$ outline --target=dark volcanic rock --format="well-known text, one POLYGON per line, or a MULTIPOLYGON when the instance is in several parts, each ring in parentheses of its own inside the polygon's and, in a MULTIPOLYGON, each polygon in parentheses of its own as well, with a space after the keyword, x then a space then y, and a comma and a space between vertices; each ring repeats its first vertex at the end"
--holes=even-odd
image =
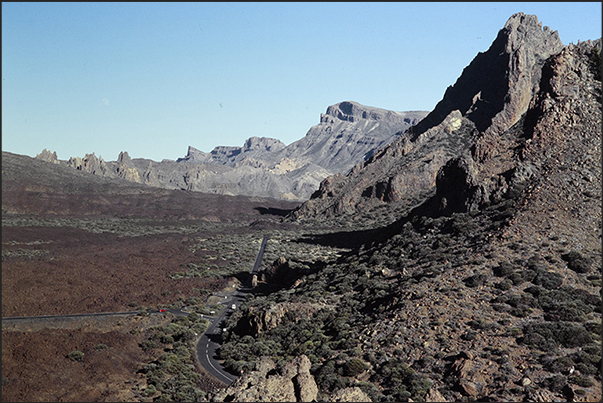
POLYGON ((539 23, 536 16, 517 13, 511 17, 487 51, 478 54, 470 64, 465 68, 455 84, 447 89, 443 98, 426 118, 412 129, 412 133, 420 133, 438 124, 453 110, 459 110, 464 116, 473 121, 480 132, 498 134, 515 124, 527 110, 532 97, 538 89, 542 68, 546 59, 561 50, 563 46, 557 32, 539 23))
MULTIPOLYGON (((557 33, 539 23, 536 17, 518 13, 511 17, 487 51, 479 54, 464 70, 454 86, 448 88, 443 98, 429 115, 368 161, 357 165, 347 176, 329 178, 328 186, 321 186, 308 202, 301 206, 293 215, 297 218, 321 215, 333 216, 342 213, 352 213, 383 202, 402 202, 408 207, 419 203, 432 195, 435 190, 437 172, 452 158, 474 158, 478 159, 491 158, 503 152, 509 144, 508 137, 503 136, 506 130, 518 124, 527 111, 532 99, 539 89, 543 67, 550 56, 559 52, 563 47, 557 33)), ((448 181, 456 169, 449 165, 449 171, 440 175, 441 181, 448 181)), ((481 189, 483 198, 487 199, 491 192, 481 189)), ((442 200, 444 204, 451 198, 457 200, 457 196, 450 195, 442 200)))

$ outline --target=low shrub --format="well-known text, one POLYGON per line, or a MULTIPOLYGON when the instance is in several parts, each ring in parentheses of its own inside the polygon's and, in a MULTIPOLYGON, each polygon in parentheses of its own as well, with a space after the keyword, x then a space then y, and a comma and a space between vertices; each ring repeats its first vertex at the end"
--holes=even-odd
POLYGON ((367 370, 368 368, 367 364, 362 360, 358 358, 352 358, 352 359, 344 363, 343 368, 344 375, 348 376, 353 377, 367 370))
POLYGON ((495 284, 495 286, 496 288, 501 290, 503 291, 507 291, 513 287, 513 282, 509 279, 504 279, 495 284))
POLYGON ((554 392, 558 392, 562 391, 567 384, 566 377, 562 375, 558 374, 557 374, 550 377, 544 379, 542 383, 542 386, 554 392))
POLYGON ((594 385, 594 383, 590 378, 590 377, 586 375, 581 374, 579 375, 573 376, 569 378, 570 382, 582 387, 590 387, 594 385))
POLYGON ((549 271, 538 273, 532 281, 532 284, 539 285, 548 290, 559 288, 563 284, 563 280, 562 276, 557 273, 549 271))
POLYGON ((587 273, 591 270, 592 264, 592 259, 584 256, 578 251, 570 251, 569 253, 562 255, 562 259, 566 261, 570 269, 579 273, 587 273))
POLYGON ((73 350, 75 351, 71 351, 66 357, 73 361, 82 361, 85 355, 84 353, 78 350, 73 350))
POLYGON ((483 274, 476 274, 466 278, 463 280, 464 282, 467 287, 475 287, 480 286, 485 284, 487 279, 487 276, 483 274))
POLYGON ((157 390, 155 386, 151 384, 152 385, 147 386, 147 388, 143 391, 143 395, 146 397, 148 397, 153 395, 157 393, 157 390))
POLYGON ((557 357, 551 356, 545 356, 541 359, 542 365, 543 363, 543 368, 549 372, 556 373, 567 373, 575 363, 570 357, 566 356, 557 357))
POLYGON ((592 342, 592 338, 589 332, 582 325, 564 321, 557 322, 531 323, 524 326, 523 331, 523 337, 519 341, 525 344, 539 349, 543 351, 548 351, 560 346, 571 348, 572 347, 579 347, 592 342))
POLYGON ((515 266, 512 264, 508 262, 500 262, 497 267, 495 267, 491 270, 493 271, 495 276, 498 277, 506 277, 515 271, 515 266))

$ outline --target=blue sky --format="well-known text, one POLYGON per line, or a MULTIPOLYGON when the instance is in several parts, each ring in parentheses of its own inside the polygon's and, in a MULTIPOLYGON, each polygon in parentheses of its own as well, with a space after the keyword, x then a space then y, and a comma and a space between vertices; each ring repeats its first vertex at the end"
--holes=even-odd
POLYGON ((33 157, 47 147, 62 159, 93 153, 114 162, 120 151, 126 151, 134 158, 147 158, 158 161, 183 157, 189 145, 207 152, 219 145, 241 146, 250 136, 274 137, 288 144, 303 137, 329 105, 345 100, 396 111, 431 110, 478 52, 486 51, 512 13, 535 14, 542 23, 557 31, 564 45, 601 37, 601 2, 467 3, 54 3, 2 3, 2 150, 33 157))

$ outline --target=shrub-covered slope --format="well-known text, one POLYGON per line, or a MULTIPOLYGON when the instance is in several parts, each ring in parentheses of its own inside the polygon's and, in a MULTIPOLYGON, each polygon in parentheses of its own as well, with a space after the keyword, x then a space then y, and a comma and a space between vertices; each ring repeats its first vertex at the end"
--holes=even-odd
MULTIPOLYGON (((275 293, 255 296, 231 318, 220 354, 230 369, 251 371, 261 356, 269 356, 276 364, 273 374, 281 374, 292 359, 305 354, 312 364, 310 371, 319 389, 318 397, 329 401, 340 391, 350 392, 356 386, 372 401, 600 401, 601 393, 601 121, 600 40, 551 49, 547 58, 532 58, 529 100, 520 114, 515 107, 512 119, 490 131, 463 111, 449 113, 436 125, 418 135, 414 144, 396 143, 344 178, 331 178, 324 182, 319 195, 297 211, 295 217, 308 219, 332 217, 342 225, 342 233, 307 237, 298 241, 355 248, 334 262, 309 264, 310 272, 275 293), (440 141, 448 155, 433 175, 433 189, 408 203, 404 192, 360 178, 363 173, 397 173, 406 165, 417 171, 416 156, 402 161, 404 146, 417 150, 431 141, 440 141), (453 141, 473 143, 454 157, 453 141), (362 217, 364 227, 354 229, 352 217, 362 217), (430 139, 421 144, 421 134, 430 139)), ((521 33, 533 28, 534 18, 520 14, 512 17, 507 25, 521 33)), ((491 121, 502 122, 496 113, 491 121)), ((232 387, 245 388, 244 381, 232 387)), ((546 29, 548 37, 557 36, 546 29)))

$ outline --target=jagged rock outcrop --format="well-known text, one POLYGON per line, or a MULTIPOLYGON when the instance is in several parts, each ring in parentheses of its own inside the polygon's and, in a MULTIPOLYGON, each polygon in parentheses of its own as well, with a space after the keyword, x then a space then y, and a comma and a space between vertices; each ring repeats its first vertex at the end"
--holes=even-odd
POLYGON ((316 401, 319 390, 313 377, 310 373, 311 363, 307 356, 301 355, 289 362, 279 372, 276 365, 271 359, 263 357, 256 364, 256 370, 245 374, 236 380, 232 385, 212 396, 211 401, 221 402, 226 401, 253 402, 309 402, 316 401))
POLYGON ((279 161, 287 158, 295 162, 296 166, 300 167, 311 162, 325 168, 333 173, 346 173, 357 163, 365 160, 378 150, 395 140, 400 134, 426 116, 427 112, 419 111, 397 112, 361 105, 355 102, 345 101, 328 107, 326 113, 321 115, 320 124, 313 126, 307 133, 305 137, 293 143, 279 153, 278 157, 279 161))
MULTIPOLYGON (((443 98, 428 116, 366 162, 358 164, 347 176, 337 176, 326 179, 309 201, 305 203, 291 215, 298 219, 321 215, 332 216, 344 213, 350 213, 380 204, 401 202, 410 207, 424 201, 435 192, 437 173, 450 159, 471 157, 480 160, 491 158, 505 150, 509 139, 502 134, 509 129, 520 123, 520 119, 527 113, 530 102, 539 89, 543 68, 547 59, 561 50, 563 46, 556 32, 538 22, 537 17, 518 13, 511 17, 487 51, 477 55, 465 69, 455 84, 448 88, 443 98)), ((449 175, 456 175, 458 170, 450 164, 450 172, 439 175, 440 181, 448 181, 449 175)), ((442 202, 447 205, 448 197, 442 202)))
POLYGON ((348 387, 340 389, 327 399, 324 401, 337 402, 370 402, 372 401, 368 395, 358 387, 356 386, 354 387, 348 387))
POLYGON ((127 152, 120 152, 117 161, 117 165, 116 170, 118 177, 132 182, 141 183, 141 180, 139 172, 136 167, 132 164, 132 160, 127 152))
POLYGON ((296 318, 299 317, 311 315, 324 308, 324 306, 316 303, 299 303, 283 302, 267 307, 251 307, 243 313, 243 318, 239 323, 239 327, 237 331, 254 336, 272 329, 279 325, 283 317, 288 313, 292 313, 296 318))
POLYGON ((490 47, 486 52, 478 54, 464 70, 454 85, 447 89, 443 98, 426 118, 412 129, 413 133, 418 134, 438 124, 453 110, 458 110, 466 117, 475 123, 477 129, 486 134, 498 134, 515 124, 527 110, 532 97, 538 89, 542 67, 548 57, 559 52, 564 47, 556 32, 546 26, 542 27, 536 16, 518 13, 511 16, 490 47))
POLYGON ((56 152, 51 152, 45 148, 41 153, 36 155, 36 158, 47 162, 55 163, 59 163, 56 152))
MULTIPOLYGON (((442 212, 453 212, 474 211, 486 205, 500 200, 508 194, 513 197, 539 178, 548 177, 551 181, 558 173, 557 163, 562 159, 570 160, 580 167, 590 166, 597 158, 600 147, 595 144, 600 133, 600 107, 597 103, 600 98, 601 85, 591 67, 591 55, 601 47, 601 40, 569 46, 547 60, 544 66, 538 93, 534 94, 528 111, 518 124, 497 138, 496 146, 492 148, 492 142, 485 137, 478 139, 473 154, 457 158, 448 162, 438 174, 437 192, 434 203, 438 203, 442 212), (478 151, 488 149, 488 153, 478 151)), ((584 168, 579 179, 560 174, 559 183, 572 183, 587 187, 593 181, 601 177, 599 172, 584 168)), ((557 193, 565 191, 561 187, 557 193)))
POLYGON ((354 164, 367 158, 380 148, 394 140, 400 133, 415 124, 428 113, 419 111, 397 112, 365 106, 347 101, 328 107, 326 114, 321 114, 321 122, 309 130, 305 137, 287 146, 279 140, 265 137, 252 137, 246 140, 242 147, 218 146, 207 154, 189 145, 187 156, 174 161, 166 160, 159 162, 143 159, 132 159, 124 152, 120 153, 117 161, 107 163, 91 154, 83 158, 71 158, 67 165, 97 175, 119 178, 158 187, 232 195, 262 196, 290 200, 307 200, 318 187, 321 181, 330 175, 348 171, 354 164))
POLYGON ((346 178, 341 175, 328 178, 321 184, 319 190, 313 194, 311 199, 294 212, 293 216, 300 219, 322 213, 329 217, 352 212, 382 203, 402 202, 411 205, 429 195, 435 185, 436 175, 441 166, 447 161, 467 149, 475 140, 477 132, 472 122, 462 116, 459 111, 453 111, 438 125, 420 134, 413 140, 408 137, 401 137, 389 146, 382 150, 365 162, 357 164, 346 178))
POLYGON ((118 177, 117 173, 104 161, 102 157, 97 157, 93 152, 92 154, 88 154, 83 158, 78 157, 74 158, 70 158, 67 165, 78 170, 96 175, 110 177, 118 177))
POLYGON ((266 153, 274 152, 283 149, 286 145, 279 140, 265 137, 252 137, 247 139, 242 147, 230 146, 217 146, 209 153, 205 153, 189 145, 188 152, 186 157, 178 159, 177 162, 210 163, 221 164, 233 166, 248 158, 256 158, 266 153))

